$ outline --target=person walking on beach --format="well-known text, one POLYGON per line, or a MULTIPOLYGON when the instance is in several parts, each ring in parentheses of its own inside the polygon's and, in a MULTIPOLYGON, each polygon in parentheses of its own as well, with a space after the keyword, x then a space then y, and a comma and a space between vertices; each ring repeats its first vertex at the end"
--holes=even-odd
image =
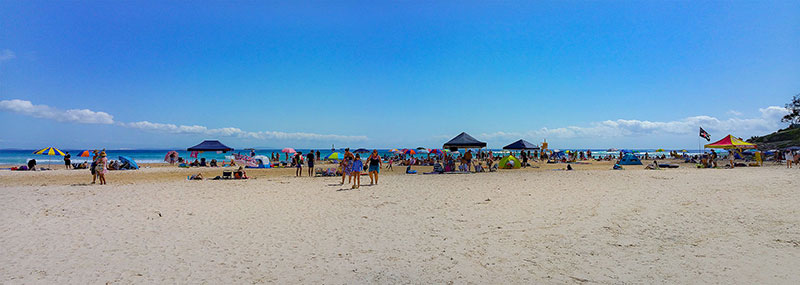
POLYGON ((91 184, 95 184, 96 183, 97 175, 96 168, 99 155, 98 151, 96 150, 95 150, 91 153, 93 153, 92 160, 92 162, 89 168, 92 175, 92 180, 91 184))
POLYGON ((96 174, 100 181, 100 185, 105 185, 106 183, 105 175, 108 171, 108 162, 105 151, 104 151, 100 153, 100 157, 97 162, 96 165, 96 171, 95 169, 96 174))
POLYGON ((358 189, 360 186, 360 172, 362 171, 363 167, 363 163, 361 159, 359 154, 356 154, 352 164, 351 175, 352 178, 354 176, 352 189, 358 189))
POLYGON ((787 168, 792 168, 792 163, 794 159, 794 158, 791 151, 790 150, 786 150, 784 156, 784 158, 786 161, 787 168))
POLYGON ((296 175, 297 177, 301 177, 302 175, 302 152, 297 152, 294 156, 292 160, 292 162, 296 168, 296 175))
MULTIPOLYGON (((351 161, 352 161, 350 157, 345 156, 340 163, 340 166, 342 170, 342 180, 341 185, 344 185, 345 177, 349 175, 350 175, 351 167, 351 161)), ((350 181, 348 181, 349 185, 350 181)))
POLYGON ((320 155, 321 155, 319 150, 317 150, 316 153, 315 157, 317 160, 321 160, 322 159, 320 155))
MULTIPOLYGON (((472 155, 472 151, 470 148, 465 154, 463 158, 466 163, 467 169, 467 171, 470 171, 470 167, 472 162, 473 154, 472 155)), ((463 162, 462 163, 463 165, 463 162)))
POLYGON ((352 163, 355 159, 355 157, 349 148, 345 148, 345 152, 344 157, 347 161, 348 159, 348 166, 347 170, 348 176, 348 184, 352 182, 352 172, 350 168, 352 167, 352 163))
POLYGON ((70 169, 71 167, 71 154, 70 156, 69 152, 66 152, 64 157, 65 169, 70 169))
POLYGON ((307 158, 308 170, 308 175, 309 177, 313 177, 314 175, 313 176, 315 161, 315 152, 316 151, 312 150, 307 154, 306 160, 307 158))
POLYGON ((369 165, 369 169, 370 185, 377 184, 378 184, 378 175, 380 170, 381 164, 381 158, 378 154, 377 150, 375 149, 374 149, 371 154, 368 158, 369 165))

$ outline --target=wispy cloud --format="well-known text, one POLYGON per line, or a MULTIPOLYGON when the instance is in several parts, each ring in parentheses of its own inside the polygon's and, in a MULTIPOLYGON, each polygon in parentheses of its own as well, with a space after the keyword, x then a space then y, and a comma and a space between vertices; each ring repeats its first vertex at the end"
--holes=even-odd
POLYGON ((483 133, 476 136, 480 138, 489 140, 494 139, 504 139, 529 138, 533 139, 548 138, 574 139, 579 138, 602 138, 627 137, 665 134, 680 135, 693 134, 697 132, 697 128, 701 126, 708 131, 722 133, 764 133, 771 132, 780 127, 780 118, 788 112, 784 107, 771 106, 759 109, 761 116, 753 118, 732 118, 723 120, 712 116, 695 116, 673 121, 655 121, 620 119, 597 122, 592 123, 588 126, 572 126, 556 128, 544 128, 523 132, 505 132, 483 133))
POLYGON ((727 114, 735 116, 741 116, 744 115, 740 112, 735 110, 729 110, 727 113, 727 114))
POLYGON ((0 50, 0 62, 6 61, 9 60, 16 58, 16 54, 12 51, 8 49, 2 49, 4 50, 0 50))
POLYGON ((195 125, 190 126, 182 125, 155 123, 144 121, 139 122, 125 123, 119 123, 124 126, 137 129, 178 134, 201 134, 213 136, 218 136, 244 138, 265 140, 269 139, 290 140, 322 140, 345 141, 363 141, 367 140, 367 136, 351 136, 328 134, 321 134, 297 132, 293 133, 274 131, 260 131, 256 132, 248 131, 244 131, 238 128, 218 128, 214 129, 203 126, 195 125))
POLYGON ((57 121, 90 124, 115 124, 123 127, 155 132, 177 134, 190 134, 220 137, 229 137, 264 140, 272 139, 283 140, 336 141, 344 141, 351 142, 368 140, 366 136, 353 136, 329 134, 320 134, 299 132, 261 131, 253 132, 231 127, 223 128, 210 128, 198 125, 180 125, 165 123, 156 123, 147 121, 131 122, 116 122, 110 114, 103 112, 97 112, 86 109, 78 109, 62 110, 45 105, 36 105, 26 100, 13 99, 0 101, 0 111, 12 112, 38 118, 52 119, 57 121))
POLYGON ((0 101, 0 110, 4 111, 17 113, 38 118, 50 119, 63 122, 69 122, 89 124, 110 124, 114 123, 113 116, 104 112, 97 112, 86 109, 74 109, 62 110, 45 105, 34 105, 32 102, 24 100, 14 99, 12 100, 4 100, 0 101))

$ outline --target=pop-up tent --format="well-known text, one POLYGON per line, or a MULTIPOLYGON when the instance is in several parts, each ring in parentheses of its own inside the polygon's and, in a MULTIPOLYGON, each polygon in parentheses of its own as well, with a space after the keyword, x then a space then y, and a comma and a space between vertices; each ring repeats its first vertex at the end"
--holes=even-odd
POLYGON ((232 151, 233 149, 221 143, 217 140, 206 140, 201 143, 192 147, 188 148, 187 151, 221 151, 223 152, 232 151))
POLYGON ((463 148, 481 148, 486 147, 486 143, 479 141, 468 134, 463 132, 443 145, 443 148, 452 150, 453 151, 463 148))
POLYGON ((705 145, 705 148, 733 149, 752 148, 756 148, 755 144, 748 143, 731 135, 729 135, 716 142, 709 144, 705 145))
POLYGON ((499 166, 497 167, 504 169, 517 169, 521 167, 521 163, 518 159, 511 155, 508 155, 500 160, 499 162, 499 166))
POLYGON ((538 149, 540 148, 536 145, 524 140, 525 139, 521 139, 504 147, 503 148, 503 149, 510 150, 527 150, 538 149))
POLYGON ((628 153, 623 156, 620 160, 620 165, 642 165, 642 163, 639 158, 632 154, 628 153))

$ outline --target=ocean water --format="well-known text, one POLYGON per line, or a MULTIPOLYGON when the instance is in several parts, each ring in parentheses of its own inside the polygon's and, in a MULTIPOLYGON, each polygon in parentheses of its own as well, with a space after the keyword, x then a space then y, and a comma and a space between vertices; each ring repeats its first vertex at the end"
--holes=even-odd
MULTIPOLYGON (((0 150, 0 165, 25 165, 29 159, 36 159, 38 165, 49 164, 63 164, 63 156, 58 156, 36 155, 32 153, 36 150, 31 149, 29 150, 0 150)), ((169 149, 163 149, 157 150, 105 150, 110 160, 117 160, 119 156, 127 156, 132 158, 138 163, 165 163, 164 158, 169 149)), ((240 153, 249 156, 250 150, 235 150, 231 152, 226 153, 206 152, 199 154, 199 158, 223 160, 228 160, 232 158, 232 153, 240 153)), ((68 152, 72 155, 71 162, 77 162, 89 161, 92 157, 77 157, 83 150, 62 149, 62 151, 68 152)), ((281 160, 285 160, 286 156, 280 149, 255 149, 256 155, 264 155, 268 157, 273 153, 280 153, 281 160)), ((631 149, 641 156, 645 153, 661 155, 663 152, 656 152, 655 149, 631 149)), ((595 157, 611 154, 617 155, 619 152, 608 152, 604 149, 591 149, 595 157)), ((181 158, 189 158, 190 152, 183 150, 176 150, 181 158)), ((330 149, 320 149, 321 156, 324 158, 331 153, 330 149)), ((380 155, 392 154, 389 149, 378 149, 380 155)), ((697 149, 693 150, 687 149, 687 154, 692 155, 699 153, 697 149)), ((507 152, 499 149, 492 149, 496 154, 507 152)), ((310 149, 295 149, 300 152, 307 153, 310 149)), ((428 154, 417 154, 416 157, 424 157, 428 154)), ((664 154, 668 154, 670 150, 665 150, 664 154)), ((585 149, 575 149, 578 151, 585 151, 585 149)), ((364 156, 369 154, 361 154, 364 156)), ((340 152, 343 150, 336 150, 340 152)))

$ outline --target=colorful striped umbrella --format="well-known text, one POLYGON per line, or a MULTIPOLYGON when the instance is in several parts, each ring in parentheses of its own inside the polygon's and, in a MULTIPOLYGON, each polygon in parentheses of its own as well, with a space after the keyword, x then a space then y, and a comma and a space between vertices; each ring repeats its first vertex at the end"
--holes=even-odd
POLYGON ((86 150, 82 152, 77 156, 82 157, 89 157, 91 156, 91 152, 88 150, 86 150))
POLYGON ((439 149, 432 149, 428 150, 430 154, 443 154, 443 151, 439 149))
POLYGON ((65 154, 60 150, 56 148, 52 147, 48 147, 34 152, 34 154, 43 155, 55 155, 64 156, 65 154))
POLYGON ((397 153, 401 153, 403 152, 395 148, 393 149, 391 149, 390 152, 397 153))
POLYGON ((325 156, 325 160, 339 160, 343 157, 341 153, 337 152, 334 152, 332 153, 326 157, 325 156))
POLYGON ((403 152, 404 154, 408 154, 412 155, 416 154, 416 151, 412 149, 404 149, 403 152))

